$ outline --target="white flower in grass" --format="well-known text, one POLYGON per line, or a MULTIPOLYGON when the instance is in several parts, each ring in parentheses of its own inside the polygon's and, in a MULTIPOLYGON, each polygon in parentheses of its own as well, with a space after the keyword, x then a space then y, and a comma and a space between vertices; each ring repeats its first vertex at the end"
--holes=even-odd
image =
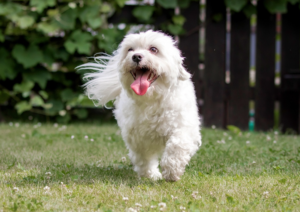
POLYGON ((94 139, 90 139, 91 142, 94 142, 94 139))
POLYGON ((124 164, 126 161, 126 157, 122 157, 121 160, 124 164))
POLYGON ((50 172, 46 172, 45 175, 47 175, 51 176, 53 174, 50 172))
POLYGON ((216 129, 216 126, 214 125, 211 126, 212 129, 216 129))
POLYGON ((16 192, 20 191, 19 190, 19 188, 17 187, 13 187, 13 190, 16 192))
POLYGON ((15 127, 19 127, 19 123, 15 123, 15 127))
POLYGON ((195 191, 192 193, 192 197, 195 199, 200 199, 201 197, 202 196, 198 196, 198 191, 195 191))
POLYGON ((13 126, 13 122, 9 122, 9 126, 13 126))
POLYGON ((58 127, 58 124, 56 123, 55 122, 53 126, 56 128, 58 127))
POLYGON ((254 164, 257 162, 255 161, 251 162, 254 164))
POLYGON ((109 135, 108 140, 111 140, 111 137, 109 135))
POLYGON ((267 198, 269 194, 268 190, 267 192, 266 190, 264 193, 263 191, 263 196, 265 196, 267 198))
POLYGON ((246 144, 250 144, 251 142, 250 141, 246 141, 246 144))
POLYGON ((86 135, 83 137, 86 139, 88 139, 88 136, 86 135))
POLYGON ((49 186, 45 186, 44 189, 46 192, 49 191, 50 191, 50 187, 49 186))
POLYGON ((96 162, 96 166, 99 167, 101 166, 101 160, 100 160, 96 162))
POLYGON ((180 206, 180 210, 185 210, 186 208, 182 206, 180 206))
POLYGON ((21 135, 23 139, 24 138, 27 136, 24 134, 21 135))
POLYGON ((162 202, 157 205, 160 207, 160 211, 162 211, 166 209, 166 203, 162 202))
POLYGON ((179 198, 177 197, 173 197, 175 196, 171 195, 172 200, 175 200, 179 198))
POLYGON ((227 133, 225 132, 222 134, 225 136, 227 136, 227 133))
POLYGON ((74 139, 76 137, 73 135, 72 134, 71 139, 74 139))
POLYGON ((133 208, 129 208, 128 211, 129 212, 137 212, 137 210, 133 208))
POLYGON ((268 134, 266 137, 267 141, 270 141, 271 139, 271 138, 268 134))
POLYGON ((232 139, 231 135, 230 137, 228 137, 229 140, 233 140, 232 139))
POLYGON ((135 206, 139 208, 143 206, 139 203, 135 203, 135 206))
POLYGON ((273 142, 274 144, 278 142, 276 141, 275 139, 273 142))
POLYGON ((224 139, 220 140, 222 141, 217 140, 217 143, 224 144, 226 143, 224 139))
POLYGON ((152 208, 152 209, 157 207, 153 205, 151 205, 150 208, 152 208))
POLYGON ((127 197, 123 197, 123 201, 128 201, 130 199, 127 197))

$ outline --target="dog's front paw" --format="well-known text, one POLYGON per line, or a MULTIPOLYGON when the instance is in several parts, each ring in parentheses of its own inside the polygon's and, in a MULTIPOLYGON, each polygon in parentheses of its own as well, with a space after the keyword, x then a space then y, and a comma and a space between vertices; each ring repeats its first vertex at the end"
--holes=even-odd
POLYGON ((165 170, 165 171, 162 172, 162 175, 163 177, 166 181, 175 182, 181 179, 180 178, 180 177, 176 175, 173 173, 171 173, 165 170))
POLYGON ((155 170, 153 171, 149 171, 150 173, 149 174, 149 178, 155 181, 163 179, 162 178, 162 174, 158 171, 160 170, 155 170))

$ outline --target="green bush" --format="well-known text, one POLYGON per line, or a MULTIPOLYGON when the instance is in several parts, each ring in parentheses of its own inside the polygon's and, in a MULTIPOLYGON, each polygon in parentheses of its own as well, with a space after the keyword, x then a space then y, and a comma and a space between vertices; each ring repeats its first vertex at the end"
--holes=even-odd
MULTIPOLYGON (((83 93, 81 78, 83 74, 75 71, 76 66, 87 61, 89 56, 98 52, 111 53, 116 47, 131 26, 127 25, 121 29, 108 23, 107 19, 124 6, 126 0, 83 0, 79 1, 61 0, 30 0, 12 1, 8 0, 0 3, 0 105, 5 104, 15 108, 18 114, 28 111, 48 116, 57 117, 58 121, 67 122, 73 115, 83 119, 88 115, 84 107, 93 105, 83 93)), ((132 13, 137 19, 137 23, 153 23, 152 18, 154 11, 158 11, 162 8, 173 8, 178 5, 177 1, 157 0, 156 6, 136 6, 132 13)), ((182 26, 185 19, 181 16, 175 16, 164 25, 178 26, 174 34, 182 32, 182 26)), ((184 6, 188 6, 189 0, 185 0, 180 3, 185 2, 184 6)))
MULTIPOLYGON (((123 8, 126 0, 8 0, 0 2, 0 105, 5 104, 15 109, 18 114, 28 111, 48 116, 56 117, 58 121, 67 122, 73 116, 84 118, 88 115, 84 107, 93 105, 82 92, 82 73, 75 72, 75 67, 87 61, 92 54, 99 52, 111 53, 117 46, 131 26, 126 23, 125 28, 108 24, 108 18, 123 8)), ((160 28, 174 35, 184 34, 183 25, 186 20, 183 16, 174 14, 174 7, 187 8, 191 0, 156 0, 155 6, 143 5, 138 5, 132 10, 137 24, 152 24, 157 16, 167 11, 170 18, 161 24, 160 28)), ((224 0, 228 7, 235 11, 246 11, 248 15, 253 13, 256 9, 249 7, 250 1, 224 0)), ((282 0, 274 2, 264 0, 266 5, 271 10, 284 10, 288 1, 282 0)), ((299 2, 299 0, 287 0, 291 3, 299 2)))

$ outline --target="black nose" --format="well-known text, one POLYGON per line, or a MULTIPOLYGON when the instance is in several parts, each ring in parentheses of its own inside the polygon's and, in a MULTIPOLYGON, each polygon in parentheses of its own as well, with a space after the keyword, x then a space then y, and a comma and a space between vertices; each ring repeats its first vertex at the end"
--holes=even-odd
POLYGON ((132 56, 132 60, 137 63, 138 63, 142 60, 143 56, 142 54, 135 54, 132 56))

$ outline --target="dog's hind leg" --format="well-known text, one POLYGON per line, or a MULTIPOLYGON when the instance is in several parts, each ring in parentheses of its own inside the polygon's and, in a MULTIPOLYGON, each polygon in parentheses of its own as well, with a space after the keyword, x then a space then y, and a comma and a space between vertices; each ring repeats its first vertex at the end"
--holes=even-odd
POLYGON ((129 156, 134 166, 134 171, 138 173, 139 177, 144 177, 149 178, 154 180, 158 180, 162 179, 162 176, 158 168, 159 163, 157 155, 152 155, 147 157, 146 158, 144 154, 137 153, 130 150, 129 152, 129 156))
POLYGON ((162 170, 162 176, 168 181, 175 181, 179 180, 181 175, 183 174, 185 170, 185 166, 190 162, 191 156, 195 153, 198 148, 197 143, 195 142, 191 142, 191 138, 188 138, 188 137, 181 134, 182 133, 177 133, 177 135, 171 136, 168 140, 166 144, 165 150, 162 156, 161 163, 160 163, 162 170))

